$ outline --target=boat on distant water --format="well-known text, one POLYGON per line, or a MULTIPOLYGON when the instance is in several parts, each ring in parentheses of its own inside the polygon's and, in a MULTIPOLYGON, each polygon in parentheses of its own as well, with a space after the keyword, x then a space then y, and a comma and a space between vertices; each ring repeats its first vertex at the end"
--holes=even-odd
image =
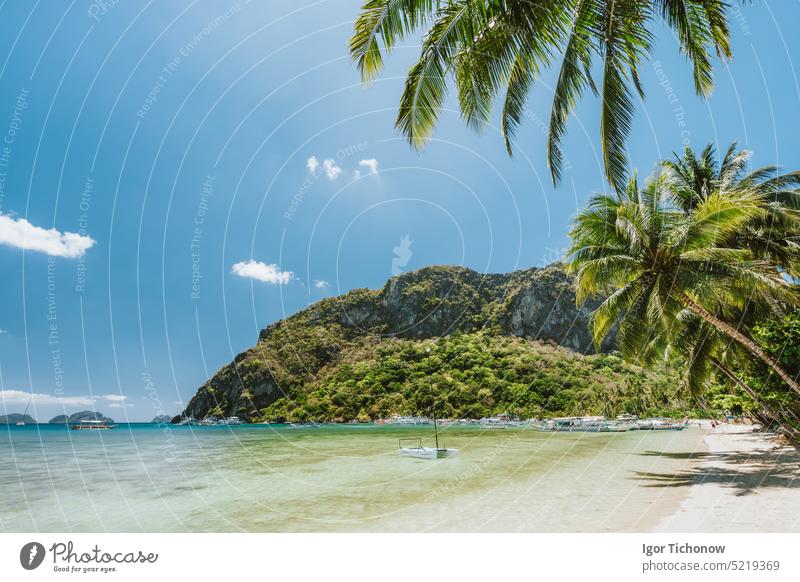
POLYGON ((393 415, 386 424, 410 425, 429 424, 432 422, 427 417, 419 416, 405 416, 393 415))
POLYGON ((111 429, 115 427, 115 425, 110 425, 107 420, 90 420, 82 420, 75 424, 70 427, 74 430, 100 430, 111 429))
POLYGON ((221 420, 220 420, 218 424, 225 425, 239 425, 243 424, 243 422, 239 417, 235 416, 232 416, 225 419, 221 420))
POLYGON ((513 427, 518 427, 522 425, 522 422, 507 413, 503 413, 494 417, 482 418, 479 422, 479 427, 486 429, 503 429, 513 427))
MULTIPOLYGON (((29 398, 29 402, 27 403, 25 411, 23 414, 23 419, 27 417, 28 412, 31 402, 32 398, 33 397, 29 398)), ((15 426, 25 426, 26 424, 24 420, 20 420, 15 423, 15 426)))
POLYGON ((435 447, 425 447, 422 443, 422 438, 411 439, 407 438, 403 439, 399 439, 399 451, 401 456, 430 460, 452 457, 459 453, 459 449, 448 448, 445 446, 440 446, 438 436, 437 422, 435 416, 433 421, 435 440, 435 447), (417 446, 404 446, 403 442, 415 442, 417 446))
POLYGON ((601 416, 587 416, 583 417, 560 417, 549 420, 538 426, 539 430, 561 432, 626 432, 635 428, 633 424, 615 421, 611 421, 601 416))
POLYGON ((199 424, 199 422, 193 417, 184 417, 176 424, 179 426, 193 426, 199 424))

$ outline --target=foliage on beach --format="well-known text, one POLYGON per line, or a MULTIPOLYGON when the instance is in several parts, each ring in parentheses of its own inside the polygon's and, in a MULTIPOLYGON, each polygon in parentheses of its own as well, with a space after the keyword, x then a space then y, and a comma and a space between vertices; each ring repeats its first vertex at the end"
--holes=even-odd
POLYGON ((625 362, 618 356, 611 354, 583 355, 551 344, 483 333, 457 334, 436 340, 364 339, 347 348, 336 363, 321 369, 313 381, 294 385, 286 396, 260 411, 264 420, 284 419, 290 421, 372 421, 395 414, 406 415, 424 414, 450 418, 478 418, 504 412, 525 418, 583 414, 614 415, 626 412, 647 415, 683 416, 689 413, 688 394, 681 390, 678 374, 669 370, 649 371, 625 362))
POLYGON ((610 195, 595 195, 574 222, 568 268, 577 274, 578 300, 595 293, 606 297, 591 317, 595 341, 601 340, 613 327, 621 353, 628 359, 646 366, 681 357, 686 366, 688 385, 698 393, 720 381, 754 402, 759 413, 793 432, 792 417, 800 401, 798 372, 791 359, 798 351, 792 315, 800 302, 800 289, 789 279, 800 271, 800 190, 800 173, 781 174, 774 165, 747 171, 749 152, 737 151, 734 143, 719 162, 711 145, 698 156, 688 147, 682 155, 661 163, 660 171, 640 187, 634 175, 625 191, 610 195), (765 382, 756 381, 760 369, 765 382))
POLYGON ((728 23, 728 4, 722 0, 547 0, 523 2, 460 0, 433 2, 429 0, 366 0, 355 23, 349 49, 365 83, 373 80, 383 67, 384 56, 399 42, 424 30, 420 57, 408 73, 395 124, 414 147, 422 147, 434 129, 447 94, 449 77, 454 80, 461 114, 468 126, 480 130, 489 125, 493 101, 503 93, 501 129, 510 155, 514 133, 529 115, 525 98, 544 70, 553 68, 559 71, 555 85, 548 134, 548 160, 554 182, 561 176, 563 156, 560 146, 568 118, 587 91, 601 97, 601 140, 605 172, 614 189, 624 189, 627 161, 625 147, 632 123, 635 99, 645 97, 639 77, 639 65, 650 61, 656 30, 666 24, 692 68, 696 94, 707 98, 713 90, 712 56, 731 57, 728 23))

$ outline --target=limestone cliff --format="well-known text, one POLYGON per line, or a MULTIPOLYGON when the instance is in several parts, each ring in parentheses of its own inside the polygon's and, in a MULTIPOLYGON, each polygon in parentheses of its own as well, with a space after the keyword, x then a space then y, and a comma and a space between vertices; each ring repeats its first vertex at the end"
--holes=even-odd
MULTIPOLYGON (((190 401, 182 415, 200 417, 210 414, 220 416, 237 415, 249 420, 258 417, 260 411, 288 394, 297 394, 318 379, 318 373, 339 362, 346 351, 352 359, 354 346, 397 339, 420 340, 457 334, 481 332, 493 336, 514 336, 547 341, 581 353, 594 353, 588 325, 590 313, 598 303, 593 301, 576 308, 574 283, 559 263, 544 268, 522 270, 507 274, 484 274, 462 267, 434 266, 393 277, 379 290, 358 289, 337 297, 325 299, 290 317, 272 324, 262 330, 254 347, 240 354, 205 383, 190 401)), ((607 351, 611 344, 605 344, 601 351, 607 351)))

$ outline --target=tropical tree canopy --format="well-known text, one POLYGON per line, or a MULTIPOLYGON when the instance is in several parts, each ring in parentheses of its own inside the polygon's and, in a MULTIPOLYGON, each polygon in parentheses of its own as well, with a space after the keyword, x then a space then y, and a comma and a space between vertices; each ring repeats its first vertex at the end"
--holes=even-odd
POLYGON ((587 89, 602 98, 601 136, 605 173, 615 190, 624 189, 628 169, 625 149, 634 110, 634 94, 645 96, 639 78, 639 65, 649 59, 654 42, 652 30, 660 21, 666 23, 678 39, 680 50, 692 65, 696 93, 706 98, 713 90, 712 55, 731 56, 726 4, 725 0, 367 0, 355 24, 349 48, 365 82, 373 80, 383 66, 384 53, 392 50, 400 40, 424 30, 420 58, 409 71, 395 124, 414 147, 421 148, 433 131, 447 93, 449 76, 454 79, 461 114, 468 125, 479 130, 488 124, 494 99, 503 92, 501 129, 510 155, 514 134, 526 115, 526 96, 542 70, 559 66, 549 123, 548 160, 554 183, 561 177, 563 157, 560 145, 569 115, 587 89), (602 78, 594 79, 599 70, 602 78))
MULTIPOLYGON (((679 174, 667 164, 665 170, 655 175, 641 189, 633 176, 626 190, 612 195, 596 195, 574 221, 568 268, 577 274, 578 302, 591 294, 606 294, 607 298, 592 315, 594 340, 598 342, 618 324, 618 347, 627 357, 638 358, 655 353, 675 339, 677 333, 686 331, 685 321, 698 318, 730 341, 735 342, 774 371, 787 384, 800 394, 798 382, 754 341, 741 326, 743 312, 759 319, 797 305, 800 299, 796 286, 787 281, 775 264, 752 248, 746 233, 766 223, 775 212, 795 221, 785 232, 797 232, 797 216, 775 200, 773 188, 741 187, 734 188, 704 187, 702 197, 688 196, 685 190, 689 176, 679 174)), ((740 182, 751 184, 768 182, 745 176, 740 182)), ((694 159, 691 152, 685 152, 684 161, 694 159)))

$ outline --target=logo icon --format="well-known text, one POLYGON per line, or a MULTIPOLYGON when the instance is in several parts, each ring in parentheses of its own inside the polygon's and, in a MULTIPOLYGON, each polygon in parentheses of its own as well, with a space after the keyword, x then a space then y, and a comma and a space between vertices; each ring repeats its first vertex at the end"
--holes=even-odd
POLYGON ((398 275, 403 273, 403 268, 407 266, 413 254, 411 247, 413 242, 410 238, 410 235, 407 234, 400 239, 399 245, 393 248, 394 256, 392 260, 392 275, 398 275))
POLYGON ((43 545, 37 542, 29 542, 23 546, 20 552, 20 562, 23 568, 27 570, 33 570, 40 566, 45 557, 45 549, 43 545))

